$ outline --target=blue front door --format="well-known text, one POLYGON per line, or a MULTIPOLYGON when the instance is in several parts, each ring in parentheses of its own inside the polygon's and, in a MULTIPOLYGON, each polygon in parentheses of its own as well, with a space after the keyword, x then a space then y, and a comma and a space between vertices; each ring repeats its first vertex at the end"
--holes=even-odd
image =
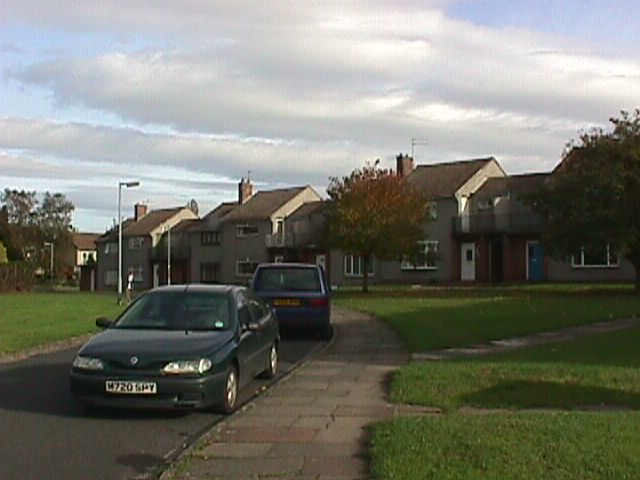
POLYGON ((527 259, 528 265, 527 272, 529 281, 542 281, 544 280, 543 247, 537 242, 527 242, 527 259))

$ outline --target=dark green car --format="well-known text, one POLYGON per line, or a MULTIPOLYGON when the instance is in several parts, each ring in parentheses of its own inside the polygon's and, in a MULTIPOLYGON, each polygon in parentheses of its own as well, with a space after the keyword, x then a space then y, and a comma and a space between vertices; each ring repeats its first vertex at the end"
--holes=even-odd
POLYGON ((73 398, 81 405, 146 408, 177 408, 200 409, 213 407, 224 413, 231 413, 237 406, 239 389, 257 375, 275 377, 278 362, 279 336, 278 325, 270 308, 249 289, 237 286, 183 285, 156 288, 138 297, 114 322, 100 317, 95 323, 106 330, 86 343, 77 354, 70 373, 70 387, 73 398))

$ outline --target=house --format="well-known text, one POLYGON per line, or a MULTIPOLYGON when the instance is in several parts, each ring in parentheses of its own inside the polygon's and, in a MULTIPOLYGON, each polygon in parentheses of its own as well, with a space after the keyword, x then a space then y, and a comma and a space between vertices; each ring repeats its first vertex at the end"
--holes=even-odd
POLYGON ((474 193, 469 202, 469 214, 465 217, 457 217, 454 224, 454 236, 459 244, 473 243, 477 251, 475 262, 476 280, 486 283, 540 281, 544 279, 545 261, 540 240, 544 227, 543 220, 526 201, 526 196, 534 192, 549 177, 547 173, 529 174, 490 178, 474 193))
POLYGON ((209 283, 213 282, 243 284, 249 281, 258 263, 274 261, 291 260, 297 246, 288 242, 289 222, 295 220, 299 225, 300 217, 290 217, 303 205, 310 203, 318 203, 323 199, 309 186, 304 186, 255 192, 250 181, 242 179, 238 187, 238 201, 223 203, 190 228, 190 246, 193 253, 191 261, 191 281, 209 283))
POLYGON ((481 282, 501 283, 534 282, 573 282, 634 281, 635 271, 631 263, 605 248, 600 252, 580 252, 563 259, 553 258, 545 253, 541 240, 545 229, 544 220, 527 200, 527 196, 537 190, 552 176, 552 172, 508 176, 488 179, 471 198, 468 220, 455 219, 454 234, 458 242, 473 242, 477 247, 476 264, 477 280, 481 282))
POLYGON ((329 273, 330 267, 328 261, 329 251, 324 241, 326 237, 326 217, 327 201, 311 201, 303 204, 290 215, 285 223, 285 232, 284 237, 280 239, 282 250, 280 251, 283 261, 314 263, 320 265, 329 273))
MULTIPOLYGON (((184 220, 197 218, 196 214, 188 207, 180 207, 148 211, 148 206, 136 203, 133 217, 122 222, 122 283, 126 284, 127 271, 132 270, 136 288, 147 289, 161 284, 161 271, 166 276, 166 257, 162 255, 165 250, 163 241, 170 241, 171 230, 184 220)), ((96 240, 97 250, 97 289, 117 289, 118 281, 118 250, 119 246, 118 227, 114 227, 96 240)), ((188 282, 189 274, 188 267, 189 253, 184 251, 172 258, 171 279, 176 283, 188 282)))
POLYGON ((189 244, 191 252, 191 282, 198 283, 222 283, 222 275, 221 266, 223 253, 222 246, 222 219, 237 206, 239 202, 226 202, 221 204, 201 219, 189 227, 189 244))
MULTIPOLYGON (((425 254, 425 261, 417 265, 404 261, 373 261, 369 267, 369 275, 372 283, 413 283, 471 281, 476 280, 475 266, 477 247, 475 240, 454 236, 453 219, 467 225, 470 212, 469 198, 490 178, 505 177, 505 173, 494 157, 415 166, 411 157, 400 154, 396 159, 396 174, 405 176, 409 185, 414 188, 427 193, 431 200, 429 207, 431 220, 425 226, 425 236, 421 244, 425 254)), ((333 285, 359 284, 363 275, 361 257, 347 252, 332 251, 330 260, 332 272, 330 278, 333 285)))
POLYGON ((90 233, 82 233, 74 232, 72 235, 74 276, 79 279, 80 290, 87 291, 92 291, 96 289, 96 273, 97 251, 96 241, 100 236, 100 234, 90 233))
MULTIPOLYGON (((400 259, 380 261, 374 258, 369 266, 370 284, 475 283, 558 281, 633 281, 636 272, 630 262, 611 252, 579 252, 567 259, 554 259, 545 253, 541 241, 545 228, 543 220, 526 200, 527 195, 539 188, 554 172, 508 176, 493 157, 415 166, 411 157, 400 154, 396 159, 396 174, 404 176, 411 187, 428 194, 430 220, 424 224, 424 239, 418 243, 424 254, 419 260, 400 259)), ((324 266, 332 285, 360 285, 363 274, 362 259, 355 253, 328 249, 325 244, 327 202, 309 186, 303 186, 254 192, 250 180, 242 179, 238 186, 238 200, 222 203, 201 219, 187 207, 149 211, 145 205, 136 205, 134 217, 123 222, 123 278, 130 267, 133 271, 137 288, 145 289, 168 283, 208 283, 247 284, 258 263, 285 261, 315 263, 324 266)), ((118 231, 116 227, 95 240, 97 247, 97 271, 94 281, 98 288, 116 288, 118 281, 118 231)))

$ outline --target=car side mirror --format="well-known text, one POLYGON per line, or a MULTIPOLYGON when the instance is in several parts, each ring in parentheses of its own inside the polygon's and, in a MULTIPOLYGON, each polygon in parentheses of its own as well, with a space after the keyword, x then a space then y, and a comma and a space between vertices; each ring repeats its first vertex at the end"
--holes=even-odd
POLYGON ((108 328, 112 325, 113 321, 108 318, 103 316, 102 317, 98 317, 95 322, 97 327, 104 329, 108 328))

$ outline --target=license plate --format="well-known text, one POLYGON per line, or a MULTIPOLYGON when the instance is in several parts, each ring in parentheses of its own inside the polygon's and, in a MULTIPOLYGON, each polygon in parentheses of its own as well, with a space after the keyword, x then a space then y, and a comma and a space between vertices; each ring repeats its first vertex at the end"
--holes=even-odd
POLYGON ((155 382, 124 381, 107 380, 105 385, 106 393, 123 394, 157 394, 157 386, 155 382))
POLYGON ((299 299, 290 299, 284 298, 286 299, 274 299, 274 306, 279 307, 297 307, 301 305, 301 300, 299 299))

